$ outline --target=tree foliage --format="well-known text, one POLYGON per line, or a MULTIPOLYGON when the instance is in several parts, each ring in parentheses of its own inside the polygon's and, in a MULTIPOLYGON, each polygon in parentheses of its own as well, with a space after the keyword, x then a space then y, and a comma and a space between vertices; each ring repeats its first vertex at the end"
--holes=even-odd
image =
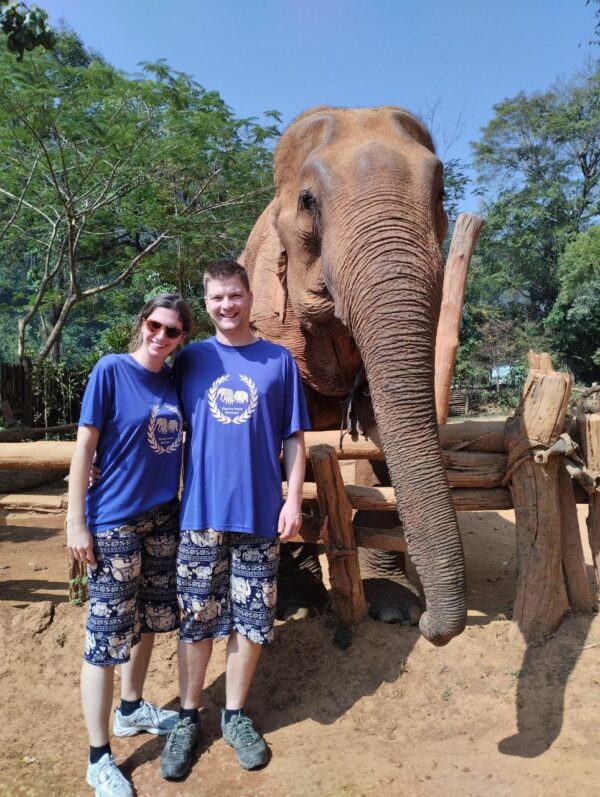
POLYGON ((90 310, 76 313, 81 304, 93 305, 93 315, 117 326, 148 293, 160 288, 176 289, 192 299, 199 294, 199 271, 206 260, 239 250, 271 187, 269 142, 277 135, 277 114, 273 112, 266 127, 253 119, 237 119, 216 91, 207 91, 185 74, 175 72, 166 63, 144 64, 145 78, 130 79, 87 51, 73 33, 62 32, 52 56, 36 51, 17 65, 0 49, 0 164, 0 287, 0 295, 19 310, 16 352, 20 358, 33 351, 42 359, 51 354, 57 360, 64 342, 78 349, 90 310))
MULTIPOLYGON (((600 212, 600 69, 596 68, 585 75, 545 92, 526 95, 522 93, 495 106, 495 118, 483 129, 481 139, 473 145, 479 187, 487 220, 480 238, 471 280, 471 293, 477 295, 481 316, 498 315, 515 324, 514 336, 519 338, 519 331, 526 331, 529 338, 545 341, 579 376, 590 377, 590 369, 584 366, 573 337, 566 335, 557 320, 571 318, 583 323, 593 319, 591 298, 583 311, 582 298, 567 289, 572 261, 564 253, 597 219, 600 212)), ((578 285, 590 298, 595 289, 591 276, 585 286, 579 278, 578 285)))
POLYGON ((17 60, 22 62, 25 51, 29 52, 40 46, 48 50, 52 49, 57 41, 53 29, 48 25, 46 12, 34 4, 31 8, 22 2, 14 2, 10 0, 0 0, 0 28, 6 36, 6 42, 9 51, 17 54, 17 60))

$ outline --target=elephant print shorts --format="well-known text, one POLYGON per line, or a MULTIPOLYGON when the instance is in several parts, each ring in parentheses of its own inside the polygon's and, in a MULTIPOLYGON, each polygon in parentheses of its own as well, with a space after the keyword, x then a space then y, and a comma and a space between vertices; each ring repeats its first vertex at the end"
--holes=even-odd
POLYGON ((94 568, 88 566, 89 613, 87 621, 84 659, 90 663, 101 666, 121 664, 129 660, 131 648, 138 642, 142 632, 168 632, 178 627, 175 566, 178 537, 179 502, 175 500, 158 506, 134 519, 128 524, 97 533, 93 538, 94 554, 97 563, 94 568))
POLYGON ((258 537, 247 533, 223 532, 207 529, 200 531, 181 531, 177 558, 177 593, 181 614, 180 639, 184 642, 193 642, 228 635, 234 630, 250 641, 264 645, 272 641, 276 607, 276 589, 279 554, 279 538, 258 537))

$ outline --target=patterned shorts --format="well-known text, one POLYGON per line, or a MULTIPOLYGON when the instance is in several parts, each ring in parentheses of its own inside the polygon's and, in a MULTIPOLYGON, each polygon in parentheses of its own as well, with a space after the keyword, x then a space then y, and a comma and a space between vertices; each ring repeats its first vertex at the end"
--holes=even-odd
POLYGON ((223 532, 207 529, 200 531, 181 531, 177 560, 177 593, 181 614, 180 639, 185 642, 199 641, 228 635, 234 630, 251 641, 264 645, 272 641, 276 607, 276 589, 279 554, 279 538, 266 538, 243 533, 223 532))
POLYGON ((168 632, 178 627, 178 612, 176 592, 175 563, 178 539, 178 524, 179 502, 175 500, 158 506, 134 519, 131 523, 94 534, 94 553, 97 564, 94 568, 88 566, 89 611, 87 622, 84 658, 90 663, 103 666, 121 664, 129 660, 131 648, 138 642, 142 632, 168 632))

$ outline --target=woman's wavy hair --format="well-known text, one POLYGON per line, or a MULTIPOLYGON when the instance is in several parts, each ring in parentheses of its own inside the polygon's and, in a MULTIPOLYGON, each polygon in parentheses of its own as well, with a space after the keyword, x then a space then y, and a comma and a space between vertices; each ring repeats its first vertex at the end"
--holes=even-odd
POLYGON ((142 342, 142 338, 141 327, 145 320, 158 308, 163 308, 172 310, 176 312, 179 318, 183 331, 189 333, 192 326, 192 316, 190 308, 180 294, 174 293, 165 293, 157 296, 148 301, 144 306, 137 317, 133 327, 129 345, 129 352, 135 352, 140 346, 142 342))

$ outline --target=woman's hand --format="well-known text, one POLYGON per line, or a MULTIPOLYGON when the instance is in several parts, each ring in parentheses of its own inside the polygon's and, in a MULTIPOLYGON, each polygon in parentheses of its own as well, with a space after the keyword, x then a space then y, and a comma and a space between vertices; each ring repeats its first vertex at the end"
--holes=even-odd
POLYGON ((74 560, 95 566, 96 562, 93 550, 93 538, 85 522, 81 520, 71 520, 67 519, 67 546, 74 560))

